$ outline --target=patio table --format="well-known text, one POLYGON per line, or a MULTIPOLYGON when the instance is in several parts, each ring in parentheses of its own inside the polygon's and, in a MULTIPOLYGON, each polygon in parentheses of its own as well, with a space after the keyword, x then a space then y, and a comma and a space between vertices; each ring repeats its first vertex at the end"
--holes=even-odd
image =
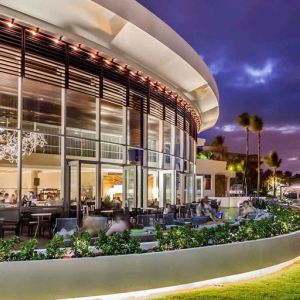
POLYGON ((40 221, 43 220, 44 217, 48 217, 48 218, 52 216, 52 213, 35 213, 31 214, 32 217, 36 217, 37 219, 37 224, 34 236, 35 238, 37 235, 37 233, 40 227, 40 221))

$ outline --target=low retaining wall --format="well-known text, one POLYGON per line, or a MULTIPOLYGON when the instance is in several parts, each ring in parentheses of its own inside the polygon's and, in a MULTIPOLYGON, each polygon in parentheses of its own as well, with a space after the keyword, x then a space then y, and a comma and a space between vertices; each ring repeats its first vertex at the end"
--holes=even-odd
POLYGON ((55 299, 109 294, 149 289, 183 284, 242 273, 264 268, 284 262, 300 256, 300 230, 293 233, 281 236, 253 241, 173 251, 132 255, 56 260, 13 262, 6 262, 0 263, 0 299, 55 299))

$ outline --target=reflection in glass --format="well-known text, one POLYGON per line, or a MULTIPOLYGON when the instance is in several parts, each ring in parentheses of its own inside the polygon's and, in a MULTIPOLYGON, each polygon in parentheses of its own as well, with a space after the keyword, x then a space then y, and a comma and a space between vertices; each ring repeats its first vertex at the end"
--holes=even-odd
POLYGON ((66 122, 67 126, 67 135, 69 136, 85 138, 90 139, 96 139, 96 98, 92 96, 70 90, 67 90, 66 102, 67 110, 67 118, 66 122))
POLYGON ((181 155, 181 131, 180 129, 176 127, 175 130, 175 156, 180 157, 181 155))
POLYGON ((141 147, 142 138, 142 134, 141 127, 142 116, 141 112, 130 108, 129 107, 127 113, 128 117, 127 120, 128 124, 127 135, 127 144, 134 147, 141 147))
POLYGON ((160 139, 161 141, 160 134, 160 120, 150 115, 148 115, 148 149, 158 151, 160 151, 160 139))
POLYGON ((159 181, 158 170, 148 170, 148 201, 147 206, 150 207, 158 207, 159 205, 159 181))
POLYGON ((18 78, 12 75, 1 73, 0 76, 0 126, 2 127, 17 128, 17 115, 18 93, 18 78))
POLYGON ((164 127, 163 134, 164 148, 163 146, 164 153, 168 154, 172 154, 172 125, 166 122, 163 123, 164 127))
POLYGON ((61 119, 61 88, 35 81, 24 78, 23 85, 23 128, 35 131, 52 134, 56 134, 60 133, 61 119))

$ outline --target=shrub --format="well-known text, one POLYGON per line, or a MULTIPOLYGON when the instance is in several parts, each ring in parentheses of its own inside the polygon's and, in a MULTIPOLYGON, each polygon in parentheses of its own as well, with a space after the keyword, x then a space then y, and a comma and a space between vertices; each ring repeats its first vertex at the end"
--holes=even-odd
POLYGON ((209 231, 210 238, 215 245, 219 244, 223 244, 232 242, 234 240, 234 236, 228 223, 224 224, 226 225, 219 225, 216 227, 215 228, 211 228, 209 231))
POLYGON ((0 262, 10 260, 12 256, 13 250, 16 244, 18 244, 20 241, 19 237, 15 236, 6 241, 2 239, 0 239, 0 262))
POLYGON ((94 253, 90 250, 91 240, 91 235, 87 232, 85 232, 79 237, 74 234, 73 234, 71 238, 72 240, 72 250, 75 257, 85 257, 94 256, 94 253))
POLYGON ((196 231, 192 229, 191 225, 186 225, 178 227, 171 228, 169 232, 163 232, 161 225, 156 225, 156 239, 158 242, 158 246, 157 250, 161 251, 181 249, 199 247, 200 243, 204 243, 204 235, 202 235, 196 231))
POLYGON ((131 238, 129 232, 130 231, 125 231, 122 233, 117 233, 113 235, 106 237, 105 232, 101 230, 98 235, 97 239, 96 240, 96 247, 100 250, 101 250, 103 255, 120 255, 127 254, 142 253, 142 249, 140 247, 140 241, 136 238, 131 238))
POLYGON ((64 247, 64 240, 63 236, 54 236, 48 243, 46 246, 46 256, 44 256, 48 259, 59 259, 63 257, 66 252, 66 250, 64 247))
POLYGON ((14 253, 13 258, 13 260, 37 260, 41 259, 41 256, 38 254, 37 249, 38 242, 37 239, 30 239, 25 241, 24 241, 19 252, 14 253))

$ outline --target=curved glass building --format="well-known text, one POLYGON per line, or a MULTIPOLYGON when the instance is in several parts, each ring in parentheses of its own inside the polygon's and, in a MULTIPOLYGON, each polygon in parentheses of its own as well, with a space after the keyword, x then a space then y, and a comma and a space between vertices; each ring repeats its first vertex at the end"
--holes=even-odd
POLYGON ((218 91, 214 80, 205 64, 192 48, 163 22, 136 2, 131 0, 117 1, 62 1, 54 0, 45 4, 41 1, 1 1, 0 43, 0 206, 5 209, 25 209, 28 205, 57 207, 67 212, 87 204, 90 210, 104 207, 122 206, 146 208, 191 202, 194 198, 195 149, 198 133, 214 125, 219 115, 218 91))

